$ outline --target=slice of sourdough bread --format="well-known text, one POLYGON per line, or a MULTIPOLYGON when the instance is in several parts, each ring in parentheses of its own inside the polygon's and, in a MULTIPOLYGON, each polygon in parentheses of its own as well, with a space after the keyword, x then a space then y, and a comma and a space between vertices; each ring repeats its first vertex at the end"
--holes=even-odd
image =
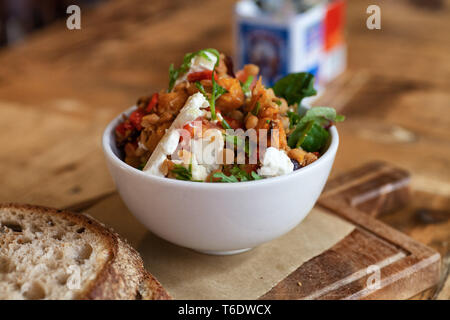
POLYGON ((169 295, 155 278, 144 269, 142 260, 136 251, 114 232, 87 215, 42 207, 16 204, 0 204, 0 299, 170 299, 169 295))

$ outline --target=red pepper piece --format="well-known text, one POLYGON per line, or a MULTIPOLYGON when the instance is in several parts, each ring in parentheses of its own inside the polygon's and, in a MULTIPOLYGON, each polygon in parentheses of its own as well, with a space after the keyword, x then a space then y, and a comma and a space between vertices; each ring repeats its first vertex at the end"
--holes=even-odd
MULTIPOLYGON (((196 127, 194 126, 194 122, 189 122, 183 126, 183 129, 189 132, 192 139, 194 136, 195 131, 194 131, 196 127)), ((181 136, 180 138, 182 138, 181 136)))
POLYGON ((133 128, 133 126, 127 121, 125 121, 116 126, 115 130, 118 135, 122 137, 125 137, 127 131, 131 131, 133 128))
POLYGON ((140 109, 138 109, 131 113, 129 120, 130 122, 133 126, 135 128, 139 131, 142 130, 141 122, 144 115, 144 110, 140 109))
POLYGON ((146 108, 146 112, 149 113, 155 106, 156 108, 157 102, 158 104, 159 95, 158 93, 154 93, 151 98, 146 108))
MULTIPOLYGON (((211 80, 212 78, 212 71, 208 70, 204 70, 206 71, 196 72, 195 72, 188 74, 187 78, 189 82, 194 82, 204 80, 211 80)), ((218 80, 217 74, 215 72, 214 77, 215 78, 213 79, 218 80)))

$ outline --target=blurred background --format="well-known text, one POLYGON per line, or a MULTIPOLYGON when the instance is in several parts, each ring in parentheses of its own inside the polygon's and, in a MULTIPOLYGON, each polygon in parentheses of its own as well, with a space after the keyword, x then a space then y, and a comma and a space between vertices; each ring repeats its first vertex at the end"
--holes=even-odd
POLYGON ((79 207, 114 191, 114 186, 107 171, 100 146, 101 134, 107 123, 122 111, 134 104, 138 97, 158 91, 167 86, 169 64, 180 64, 184 53, 211 47, 234 57, 236 67, 247 62, 260 63, 267 84, 286 72, 309 71, 316 75, 321 95, 311 104, 332 106, 348 118, 339 127, 341 141, 332 176, 369 161, 383 160, 407 170, 411 175, 411 197, 404 211, 381 218, 386 222, 440 251, 448 265, 449 260, 450 200, 450 0, 376 0, 328 1, 272 0, 244 1, 220 0, 92 0, 76 1, 0 0, 0 151, 0 201, 14 201, 61 207, 79 207), (66 9, 70 3, 81 7, 81 30, 68 30, 66 9), (381 30, 371 30, 365 25, 369 15, 366 10, 373 3, 381 8, 381 30))
POLYGON ((85 8, 92 7, 103 0, 19 0, 0 0, 0 46, 10 45, 25 39, 28 34, 66 16, 66 10, 69 5, 74 4, 85 8))

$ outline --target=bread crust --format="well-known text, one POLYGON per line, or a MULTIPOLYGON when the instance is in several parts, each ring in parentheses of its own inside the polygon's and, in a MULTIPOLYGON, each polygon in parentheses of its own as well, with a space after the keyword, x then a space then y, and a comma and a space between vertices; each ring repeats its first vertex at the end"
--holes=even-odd
POLYGON ((23 213, 32 214, 38 214, 50 216, 62 216, 71 221, 88 229, 106 241, 110 253, 107 261, 97 275, 94 280, 90 281, 85 290, 78 295, 77 299, 93 300, 95 299, 104 300, 123 299, 164 300, 171 299, 171 297, 158 281, 148 272, 145 269, 141 258, 137 251, 128 244, 125 239, 120 236, 112 230, 93 218, 83 213, 76 213, 68 211, 41 206, 13 203, 4 203, 0 205, 0 209, 7 210, 18 210, 23 213))

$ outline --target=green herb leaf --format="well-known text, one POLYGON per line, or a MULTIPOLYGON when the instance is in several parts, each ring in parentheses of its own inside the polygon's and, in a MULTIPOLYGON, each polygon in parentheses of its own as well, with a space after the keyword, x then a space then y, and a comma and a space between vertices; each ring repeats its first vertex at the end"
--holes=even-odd
POLYGON ((258 115, 261 105, 259 101, 257 101, 256 104, 255 108, 252 110, 252 114, 256 116, 258 115))
POLYGON ((195 84, 196 86, 202 94, 206 97, 206 93, 204 88, 202 84, 198 81, 196 81, 195 84))
POLYGON ((172 89, 179 75, 179 69, 174 69, 174 64, 172 63, 169 68, 169 80, 168 91, 169 93, 172 89))
POLYGON ((225 129, 232 129, 231 127, 223 117, 221 123, 222 123, 222 127, 225 129))
POLYGON ((325 146, 329 138, 329 132, 320 125, 313 120, 310 121, 302 125, 298 124, 296 128, 293 133, 289 136, 288 141, 288 145, 292 148, 296 148, 300 147, 306 151, 310 152, 314 152, 319 151, 325 146))
POLYGON ((288 116, 290 123, 289 128, 292 128, 296 126, 299 121, 301 117, 297 113, 289 111, 288 110, 287 115, 288 116))
POLYGON ((250 87, 253 81, 254 77, 253 75, 250 75, 243 84, 241 81, 241 86, 242 90, 245 95, 249 95, 250 93, 250 87))
MULTIPOLYGON (((217 118, 215 108, 215 103, 218 98, 223 94, 228 92, 227 90, 218 84, 217 83, 214 78, 215 70, 213 70, 212 75, 212 91, 208 98, 208 96, 203 86, 199 81, 195 82, 196 86, 209 102, 211 115, 211 120, 216 120, 217 118)), ((227 129, 231 129, 232 128, 228 126, 229 127, 223 127, 227 129)), ((226 125, 228 125, 226 122, 225 120, 226 125)), ((224 122, 223 120, 222 123, 224 122)))
POLYGON ((239 182, 239 180, 234 176, 227 176, 222 172, 217 172, 213 174, 214 179, 215 178, 217 178, 222 179, 218 182, 239 182))
POLYGON ((336 115, 336 117, 334 121, 335 123, 344 121, 345 120, 345 116, 341 115, 336 115))
POLYGON ((175 174, 176 179, 180 180, 191 181, 192 179, 192 165, 190 164, 188 168, 185 168, 184 166, 177 164, 175 164, 174 168, 171 172, 175 174))
POLYGON ((305 151, 313 152, 321 150, 325 145, 329 137, 329 133, 323 127, 333 123, 343 121, 345 117, 337 114, 335 109, 327 107, 314 107, 307 110, 303 116, 288 113, 291 125, 295 122, 295 128, 288 138, 288 144, 292 149, 301 146, 305 151))
MULTIPOLYGON (((201 50, 198 52, 202 52, 206 51, 210 53, 211 53, 216 56, 217 60, 216 65, 218 65, 220 57, 220 55, 219 51, 213 48, 208 48, 206 49, 201 50)), ((211 59, 209 59, 209 56, 208 59, 209 60, 211 61, 211 59)))
POLYGON ((292 148, 296 148, 300 147, 304 140, 309 130, 310 130, 314 123, 314 121, 310 121, 305 124, 301 125, 297 125, 295 129, 289 136, 288 141, 288 145, 292 148))
POLYGON ((316 95, 316 91, 314 88, 314 77, 311 73, 302 72, 300 73, 291 73, 277 81, 273 87, 274 92, 277 96, 282 97, 286 99, 289 105, 292 105, 296 103, 300 106, 303 98, 311 96, 316 95))
POLYGON ((246 181, 250 180, 250 178, 245 170, 244 170, 238 166, 234 166, 231 170, 231 174, 238 178, 241 181, 246 181))
POLYGON ((327 125, 330 123, 341 122, 346 119, 344 116, 336 114, 336 110, 334 108, 326 107, 314 107, 306 111, 305 115, 304 115, 297 124, 302 125, 307 122, 312 120, 321 125, 327 125))
POLYGON ((210 61, 212 59, 204 52, 208 52, 216 56, 217 60, 216 63, 216 67, 219 61, 219 52, 215 49, 210 48, 206 49, 203 49, 193 53, 188 53, 184 56, 182 65, 178 69, 174 69, 173 63, 169 68, 169 79, 168 92, 171 92, 175 83, 179 76, 184 74, 190 69, 191 65, 191 61, 195 56, 199 55, 210 61))
POLYGON ((224 134, 224 139, 225 141, 233 144, 238 150, 243 148, 245 153, 246 153, 249 157, 251 153, 250 148, 250 144, 248 140, 249 139, 243 139, 239 136, 238 135, 234 135, 224 134))
POLYGON ((253 171, 249 174, 243 169, 240 166, 236 165, 231 168, 230 172, 230 176, 225 175, 223 172, 218 172, 214 174, 213 175, 214 178, 218 178, 222 180, 218 181, 219 182, 241 182, 254 180, 258 180, 263 179, 257 173, 253 171))
POLYGON ((301 145, 302 149, 309 152, 315 152, 320 151, 327 142, 329 138, 329 132, 321 126, 314 122, 313 124, 306 134, 301 145))
POLYGON ((211 119, 216 121, 215 102, 222 94, 229 92, 224 88, 222 87, 215 81, 214 74, 215 76, 215 70, 213 70, 212 75, 212 90, 209 102, 211 114, 211 119))
MULTIPOLYGON (((216 100, 222 95, 229 92, 227 90, 221 86, 215 81, 214 76, 213 77, 212 76, 213 91, 212 89, 214 96, 215 100, 216 100)), ((213 75, 214 75, 214 71, 213 70, 213 75)))

